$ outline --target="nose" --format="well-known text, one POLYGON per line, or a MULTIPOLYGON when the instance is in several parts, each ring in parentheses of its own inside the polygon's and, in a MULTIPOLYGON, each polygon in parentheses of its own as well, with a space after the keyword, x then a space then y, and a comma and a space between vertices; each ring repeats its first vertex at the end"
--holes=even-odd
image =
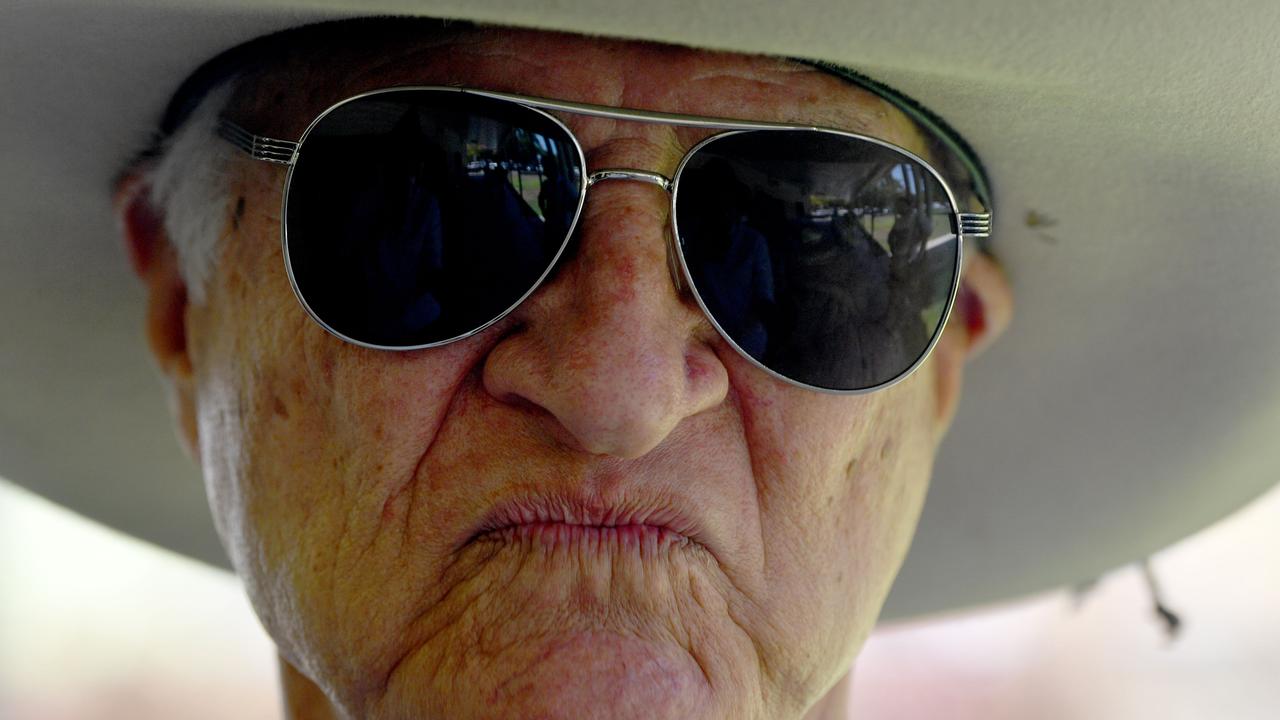
POLYGON ((669 194, 659 184, 611 180, 593 185, 577 227, 576 253, 562 262, 555 275, 517 310, 518 329, 501 340, 488 354, 483 370, 483 386, 492 397, 517 405, 531 404, 545 412, 543 419, 553 436, 578 451, 627 458, 639 457, 658 446, 684 419, 724 402, 728 387, 727 371, 712 348, 716 335, 693 301, 680 295, 668 266, 669 194))

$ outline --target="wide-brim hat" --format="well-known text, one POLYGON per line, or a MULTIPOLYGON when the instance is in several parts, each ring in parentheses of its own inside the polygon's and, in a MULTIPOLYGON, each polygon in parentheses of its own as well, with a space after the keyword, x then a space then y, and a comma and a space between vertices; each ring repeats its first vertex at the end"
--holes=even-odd
POLYGON ((1006 337, 970 367, 958 417, 940 455, 918 534, 883 615, 889 619, 970 606, 1085 580, 1154 552, 1241 507, 1280 479, 1280 166, 1280 42, 1280 4, 1267 0, 1229 3, 1092 1, 1050 5, 1004 0, 965 3, 826 0, 646 0, 470 0, 347 2, 330 0, 21 3, 0 11, 0 465, 0 475, 94 519, 195 558, 225 566, 196 466, 180 451, 143 337, 144 291, 131 272, 112 217, 111 180, 150 137, 173 90, 202 62, 231 46, 282 28, 355 14, 406 13, 831 61, 864 73, 919 101, 950 123, 982 157, 994 188, 993 248, 1014 285, 1018 313, 1006 337))

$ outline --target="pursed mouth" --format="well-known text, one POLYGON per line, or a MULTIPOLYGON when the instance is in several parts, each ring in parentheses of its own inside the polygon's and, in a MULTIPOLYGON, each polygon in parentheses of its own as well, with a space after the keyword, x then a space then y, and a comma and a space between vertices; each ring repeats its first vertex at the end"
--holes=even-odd
POLYGON ((531 542, 548 547, 581 545, 586 546, 615 544, 621 547, 652 547, 657 548, 683 546, 690 542, 688 537, 666 526, 643 523, 630 523, 611 525, 582 524, 553 521, 540 521, 506 525, 478 534, 473 541, 480 543, 488 542, 507 543, 531 542))
POLYGON ((655 500, 632 499, 614 504, 608 504, 572 496, 538 495, 518 498, 497 504, 473 531, 465 544, 534 542, 546 546, 566 546, 607 544, 622 547, 653 548, 676 547, 699 543, 693 523, 678 511, 655 500))

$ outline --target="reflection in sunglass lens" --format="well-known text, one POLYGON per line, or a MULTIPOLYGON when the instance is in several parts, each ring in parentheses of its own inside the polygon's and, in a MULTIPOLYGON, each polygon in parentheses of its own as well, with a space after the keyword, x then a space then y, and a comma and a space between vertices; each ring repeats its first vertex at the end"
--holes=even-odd
POLYGON ((289 184, 285 223, 289 265, 300 294, 312 312, 338 333, 368 345, 402 347, 436 343, 470 333, 502 315, 529 292, 549 269, 565 243, 579 204, 583 179, 579 150, 561 126, 538 112, 510 103, 448 91, 401 90, 362 97, 339 106, 321 118, 305 136, 289 184))
POLYGON ((696 293, 714 320, 734 343, 759 363, 792 380, 832 390, 865 390, 892 381, 916 363, 938 332, 958 274, 958 244, 952 230, 953 207, 943 187, 925 167, 893 149, 834 132, 763 130, 724 135, 710 141, 690 157, 678 180, 675 212, 680 240, 696 293))

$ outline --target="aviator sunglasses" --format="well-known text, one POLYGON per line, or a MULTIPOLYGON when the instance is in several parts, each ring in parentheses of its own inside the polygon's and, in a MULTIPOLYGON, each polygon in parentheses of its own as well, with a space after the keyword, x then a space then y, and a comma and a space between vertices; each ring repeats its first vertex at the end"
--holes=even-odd
POLYGON ((963 238, 989 235, 990 213, 962 213, 942 175, 919 156, 882 140, 838 129, 700 117, 591 105, 455 87, 395 87, 349 97, 323 111, 296 142, 260 137, 223 118, 217 132, 258 160, 288 165, 282 212, 282 241, 288 276, 300 303, 316 322, 344 341, 375 349, 413 350, 440 346, 478 333, 507 315, 544 282, 572 242, 589 187, 602 181, 625 180, 653 183, 671 195, 668 258, 676 285, 688 289, 722 337, 749 361, 782 380, 811 389, 843 393, 869 392, 899 382, 922 363, 941 335, 959 287, 963 238), (719 130, 688 150, 671 178, 641 168, 588 169, 582 145, 553 112, 719 130))

